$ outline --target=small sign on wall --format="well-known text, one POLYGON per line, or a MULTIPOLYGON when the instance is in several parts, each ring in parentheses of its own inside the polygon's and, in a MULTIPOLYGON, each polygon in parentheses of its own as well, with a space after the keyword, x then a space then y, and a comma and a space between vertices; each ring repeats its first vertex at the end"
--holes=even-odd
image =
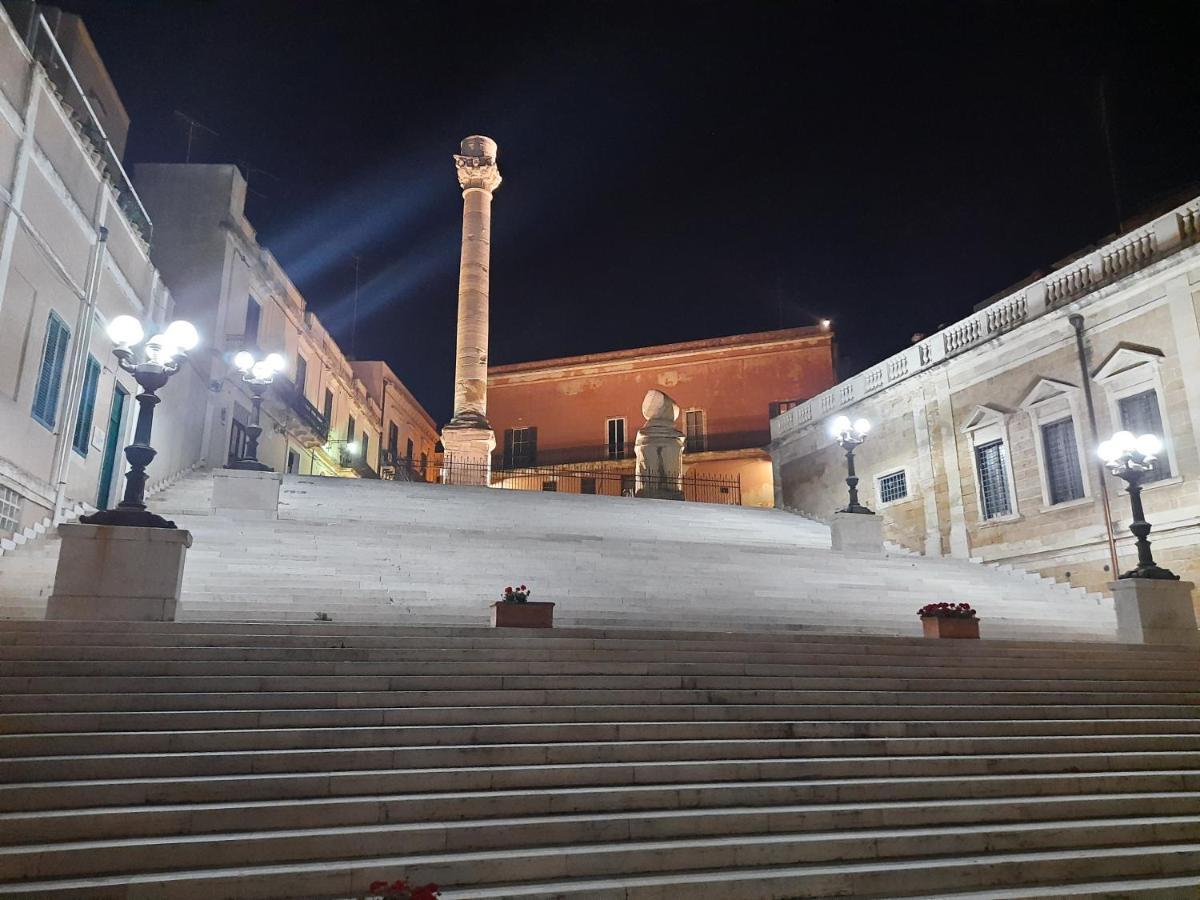
POLYGON ((103 450, 105 441, 105 433, 101 427, 97 426, 93 426, 91 437, 91 447, 97 450, 103 450))

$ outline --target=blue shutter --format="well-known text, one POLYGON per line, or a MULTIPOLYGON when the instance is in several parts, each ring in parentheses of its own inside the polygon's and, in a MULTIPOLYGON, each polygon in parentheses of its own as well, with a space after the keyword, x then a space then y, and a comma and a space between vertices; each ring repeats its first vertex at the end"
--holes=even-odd
POLYGON ((48 322, 42 358, 32 411, 33 418, 48 428, 53 429, 55 423, 62 378, 63 365, 70 335, 68 328, 59 316, 51 310, 48 322))
POLYGON ((84 385, 76 420, 73 441, 73 448, 83 456, 87 456, 89 446, 99 379, 101 368, 99 363, 93 356, 88 356, 84 385))

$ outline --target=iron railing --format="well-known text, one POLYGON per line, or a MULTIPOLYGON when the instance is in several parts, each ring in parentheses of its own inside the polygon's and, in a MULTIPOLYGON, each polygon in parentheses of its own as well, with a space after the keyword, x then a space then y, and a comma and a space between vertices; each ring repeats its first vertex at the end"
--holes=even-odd
MULTIPOLYGON (((493 453, 493 470, 507 470, 551 466, 573 466, 596 462, 631 460, 635 458, 634 439, 626 440, 624 447, 610 447, 604 444, 587 445, 561 448, 535 448, 531 454, 508 456, 500 449, 493 453)), ((758 449, 765 448, 771 438, 768 428, 763 429, 732 432, 714 432, 688 438, 685 448, 686 453, 758 449)))
POLYGON ((645 490, 649 495, 662 496, 677 486, 682 490, 682 500, 729 505, 741 505, 740 475, 708 475, 697 473, 685 473, 679 481, 659 476, 639 476, 599 467, 575 466, 538 466, 507 469, 492 469, 482 464, 457 461, 432 462, 423 469, 418 466, 413 467, 414 480, 435 481, 442 484, 477 486, 489 484, 493 487, 505 489, 580 494, 586 495, 635 497, 645 490))
POLYGON ((297 437, 306 448, 325 443, 329 438, 330 422, 307 399, 294 383, 285 377, 276 375, 272 387, 273 400, 278 400, 283 409, 278 411, 297 432, 297 437))

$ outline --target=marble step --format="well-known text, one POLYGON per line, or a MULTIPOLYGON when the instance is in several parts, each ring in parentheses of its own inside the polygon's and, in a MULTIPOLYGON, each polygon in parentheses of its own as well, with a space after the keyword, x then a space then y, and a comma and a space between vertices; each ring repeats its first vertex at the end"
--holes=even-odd
POLYGON ((668 810, 696 816, 730 809, 793 816, 799 829, 854 828, 994 821, 1021 821, 1051 818, 1090 818, 1132 814, 1179 815, 1200 813, 1200 790, 1174 790, 1182 784, 1200 787, 1200 771, 1188 773, 1124 773, 1093 775, 989 776, 965 779, 942 778, 692 784, 684 787, 647 785, 541 790, 473 791, 217 803, 159 804, 148 806, 98 806, 0 814, 0 844, 13 845, 257 830, 270 830, 584 813, 654 816, 668 810))
MULTIPOLYGON (((1193 873, 1200 844, 1181 842, 1148 847, 1066 847, 1055 849, 955 853, 944 857, 866 858, 856 861, 786 863, 782 860, 814 852, 812 841, 784 836, 753 853, 754 839, 734 838, 668 842, 640 842, 614 847, 550 848, 515 853, 511 850, 417 856, 392 856, 273 865, 248 865, 81 879, 38 880, 0 885, 0 893, 31 899, 71 897, 75 900, 109 900, 117 889, 127 896, 153 896, 159 900, 255 900, 300 892, 312 897, 362 896, 382 872, 403 872, 416 879, 452 883, 438 876, 467 870, 509 882, 492 888, 473 881, 442 893, 446 900, 582 896, 597 900, 620 897, 672 899, 685 889, 689 898, 727 898, 734 887, 756 886, 748 897, 784 899, 853 894, 864 896, 927 896, 933 891, 1002 885, 1023 885, 1111 877, 1158 877, 1193 873), (650 871, 634 876, 603 871, 629 854, 652 865, 650 871), (726 860, 742 863, 712 872, 726 860)), ((1006 843, 1037 838, 1039 825, 1008 835, 1006 843)), ((1107 837, 1104 826, 1074 831, 1070 837, 1107 837)), ((929 836, 915 830, 907 839, 929 836)))
MULTIPOLYGON (((147 803, 222 802, 351 794, 408 793, 466 790, 608 786, 624 784, 688 784, 698 782, 764 780, 953 777, 1130 771, 1190 771, 1200 768, 1200 753, 1184 751, 1126 752, 887 757, 709 759, 447 767, 326 769, 307 771, 211 773, 197 769, 191 775, 0 783, 0 812, 147 803)), ((230 763, 229 768, 245 770, 245 764, 230 763)))

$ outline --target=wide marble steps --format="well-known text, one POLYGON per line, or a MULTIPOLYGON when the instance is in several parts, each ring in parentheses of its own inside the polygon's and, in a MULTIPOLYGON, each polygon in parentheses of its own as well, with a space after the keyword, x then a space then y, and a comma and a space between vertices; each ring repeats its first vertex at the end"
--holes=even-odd
MULTIPOLYGON (((523 582, 534 588, 534 599, 554 600, 559 624, 584 627, 737 628, 919 635, 918 606, 934 600, 967 600, 980 608, 986 637, 1052 640, 1114 640, 1115 618, 1111 600, 1021 572, 1001 571, 965 561, 896 555, 866 556, 831 552, 827 526, 781 511, 687 503, 331 478, 285 476, 278 521, 246 521, 211 515, 212 474, 198 471, 153 498, 153 507, 193 532, 185 573, 180 618, 194 620, 311 622, 321 613, 335 621, 485 625, 490 603, 506 585, 523 582)), ((52 585, 59 541, 47 540, 0 559, 0 616, 40 618, 52 585)))
POLYGON ((398 878, 442 884, 446 900, 473 898, 678 898, 1199 896, 1200 892, 1200 661, 1194 652, 1106 643, 931 641, 900 637, 744 632, 556 629, 552 631, 383 625, 188 623, 101 624, 0 622, 0 897, 187 900, 363 897, 370 882, 398 878))

